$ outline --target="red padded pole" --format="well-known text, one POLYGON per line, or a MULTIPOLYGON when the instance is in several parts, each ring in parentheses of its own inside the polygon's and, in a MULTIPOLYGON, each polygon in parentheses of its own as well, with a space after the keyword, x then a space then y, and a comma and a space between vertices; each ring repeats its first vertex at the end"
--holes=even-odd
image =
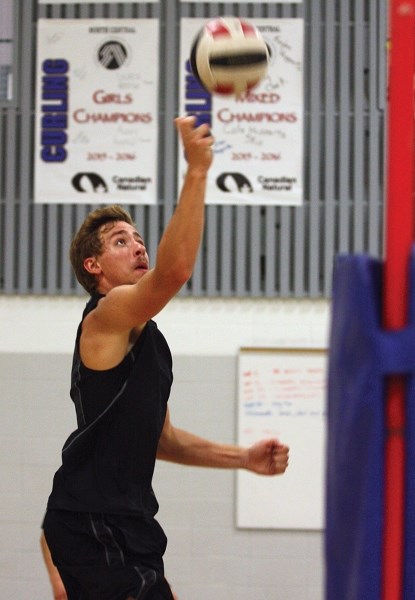
MULTIPOLYGON (((408 314, 408 274, 409 258, 414 236, 414 156, 415 130, 414 126, 415 40, 415 0, 389 0, 389 38, 390 42, 388 72, 387 180, 386 205, 386 246, 383 299, 383 324, 386 329, 396 330, 406 326, 408 314)), ((400 376, 390 376, 386 383, 385 417, 386 421, 385 456, 385 482, 382 581, 382 600, 402 600, 403 594, 404 524, 405 504, 405 379, 400 376)))

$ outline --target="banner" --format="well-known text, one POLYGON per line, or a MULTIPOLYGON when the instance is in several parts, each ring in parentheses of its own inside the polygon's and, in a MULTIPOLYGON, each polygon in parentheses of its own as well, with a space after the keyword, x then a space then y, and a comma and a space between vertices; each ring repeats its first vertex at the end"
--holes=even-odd
MULTIPOLYGON (((38 4, 75 4, 73 3, 82 4, 90 4, 90 0, 38 0, 38 4)), ((126 4, 125 0, 100 0, 99 4, 120 3, 126 4)), ((159 0, 134 0, 134 2, 130 2, 130 4, 143 3, 155 3, 159 0)), ((280 0, 284 2, 291 0, 280 0)), ((292 0, 297 1, 299 0, 292 0)))
MULTIPOLYGON (((301 3, 304 1, 302 0, 279 0, 274 4, 291 3, 301 3)), ((262 4, 264 0, 239 0, 238 4, 245 2, 248 2, 254 4, 262 4)), ((197 3, 198 2, 211 3, 215 2, 216 4, 215 0, 192 0, 192 1, 197 3)), ((179 0, 182 2, 188 2, 188 0, 179 0)))
POLYGON ((39 19, 38 34, 34 197, 36 203, 120 203, 155 204, 157 200, 158 81, 158 19, 61 19, 39 19))
MULTIPOLYGON (((262 34, 270 50, 271 58, 268 72, 259 85, 239 99, 230 96, 212 95, 202 87, 192 73, 189 60, 193 41, 207 19, 182 18, 181 23, 181 36, 180 109, 182 114, 195 114, 198 123, 208 122, 215 140, 214 149, 215 158, 209 174, 206 200, 208 204, 271 205, 302 205, 303 195, 303 19, 249 19, 262 34)), ((183 177, 186 167, 186 158, 179 152, 179 180, 183 177)))

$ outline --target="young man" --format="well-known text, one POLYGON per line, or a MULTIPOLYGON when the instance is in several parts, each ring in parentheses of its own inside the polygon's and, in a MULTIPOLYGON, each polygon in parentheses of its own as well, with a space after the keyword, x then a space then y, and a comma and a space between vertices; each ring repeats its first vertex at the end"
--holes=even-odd
POLYGON ((206 126, 195 127, 193 117, 182 117, 175 121, 189 163, 177 207, 160 241, 154 268, 150 268, 146 248, 128 213, 116 206, 96 210, 88 216, 72 242, 71 261, 78 279, 91 295, 77 333, 73 362, 71 395, 76 407, 78 428, 67 440, 62 451, 62 465, 56 474, 44 521, 44 550, 50 549, 52 559, 62 578, 69 600, 170 600, 174 597, 164 577, 162 558, 168 541, 155 518, 158 505, 152 489, 152 478, 156 458, 190 465, 225 468, 243 468, 266 475, 283 474, 288 464, 288 448, 277 440, 264 440, 247 449, 208 441, 173 426, 167 404, 172 378, 172 363, 168 345, 152 319, 175 295, 191 275, 202 236, 204 221, 204 202, 207 174, 212 161, 212 139, 206 126))

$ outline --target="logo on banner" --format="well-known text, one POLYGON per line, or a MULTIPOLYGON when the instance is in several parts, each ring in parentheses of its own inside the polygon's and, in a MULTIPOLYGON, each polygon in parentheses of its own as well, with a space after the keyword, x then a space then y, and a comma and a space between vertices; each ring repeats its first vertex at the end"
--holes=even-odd
POLYGON ((109 70, 114 70, 119 68, 123 66, 126 62, 128 57, 128 53, 126 47, 119 42, 114 40, 111 40, 106 42, 99 48, 98 53, 98 60, 103 67, 109 70))
POLYGON ((217 177, 216 182, 219 189, 224 192, 232 192, 251 193, 253 192, 253 188, 250 182, 245 175, 237 172, 229 172, 227 173, 223 173, 217 177))
POLYGON ((206 123, 211 127, 212 121, 212 94, 204 88, 200 82, 193 73, 190 61, 188 58, 185 64, 185 110, 187 114, 190 114, 196 117, 196 126, 206 123))
POLYGON ((106 183, 103 178, 99 175, 95 173, 91 172, 82 172, 76 174, 72 179, 72 184, 76 191, 83 193, 90 192, 99 193, 99 194, 108 192, 108 187, 106 183))
POLYGON ((64 162, 67 157, 67 144, 68 140, 67 131, 68 125, 69 85, 69 73, 70 67, 69 62, 65 59, 45 59, 42 63, 42 81, 41 101, 40 108, 42 113, 40 119, 41 132, 40 136, 41 150, 40 154, 41 158, 45 163, 64 162))

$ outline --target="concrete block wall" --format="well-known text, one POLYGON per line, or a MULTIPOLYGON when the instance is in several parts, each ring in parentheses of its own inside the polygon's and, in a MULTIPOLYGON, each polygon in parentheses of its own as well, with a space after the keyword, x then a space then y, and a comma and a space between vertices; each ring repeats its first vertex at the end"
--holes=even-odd
MULTIPOLYGON (((26 598, 46 600, 52 597, 39 547, 40 526, 54 473, 59 464, 62 444, 75 425, 75 414, 68 394, 72 341, 55 347, 56 331, 61 328, 74 334, 73 323, 64 322, 70 311, 39 310, 40 315, 49 314, 48 330, 41 337, 35 328, 36 312, 31 305, 19 315, 0 311, 0 321, 11 323, 14 319, 13 353, 6 351, 4 339, 0 344, 0 379, 1 383, 0 420, 0 598, 10 600, 26 598), (25 352, 24 347, 39 347, 38 351, 25 352), (24 337, 20 331, 24 323, 26 328, 24 337)), ((153 483, 160 503, 159 520, 170 540, 165 558, 166 574, 182 600, 323 600, 323 583, 322 532, 309 531, 241 530, 235 525, 235 472, 226 470, 185 467, 159 461, 153 483)), ((222 326, 220 312, 196 317, 202 329, 213 332, 206 344, 213 344, 212 336, 224 339, 215 352, 200 353, 206 348, 192 318, 197 309, 187 303, 187 323, 184 315, 178 320, 182 324, 180 340, 172 327, 167 338, 172 341, 175 377, 170 402, 172 421, 178 426, 218 441, 233 442, 236 438, 236 383, 237 353, 231 349, 250 340, 237 340, 242 328, 230 331, 222 326)), ((313 337, 317 346, 326 334, 324 324, 327 314, 320 308, 305 304, 302 319, 298 318, 298 305, 291 305, 276 318, 285 327, 287 344, 312 326, 322 338, 313 337), (286 328, 288 318, 297 323, 296 327, 286 328)), ((248 323, 255 318, 246 314, 246 307, 235 311, 231 320, 228 307, 224 312, 226 322, 234 320, 248 323)), ((160 316, 159 322, 168 321, 168 315, 160 316)), ((256 335, 266 335, 264 327, 262 333, 257 328, 256 335)), ((279 323, 272 322, 272 327, 279 329, 279 323)))
POLYGON ((71 404, 68 400, 68 377, 71 357, 62 355, 58 356, 23 354, 2 354, 0 356, 0 378, 2 387, 0 416, 0 598, 14 599, 23 598, 45 599, 52 598, 39 546, 40 528, 52 476, 60 461, 60 450, 69 430, 74 427, 75 421, 71 404))

